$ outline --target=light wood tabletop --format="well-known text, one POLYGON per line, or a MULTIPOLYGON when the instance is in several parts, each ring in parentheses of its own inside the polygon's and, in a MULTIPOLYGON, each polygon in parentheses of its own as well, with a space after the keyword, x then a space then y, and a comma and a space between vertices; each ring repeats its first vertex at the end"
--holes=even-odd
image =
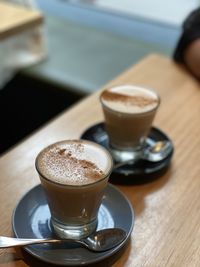
MULTIPOLYGON (((113 267, 132 267, 136 266, 161 267, 167 266, 182 267, 200 267, 200 136, 200 84, 182 67, 175 64, 171 59, 155 54, 146 58, 119 76, 104 87, 122 84, 133 84, 152 88, 159 93, 161 100, 161 105, 154 121, 154 125, 166 133, 173 141, 175 150, 170 167, 166 173, 151 183, 140 185, 116 185, 129 199, 135 211, 135 223, 130 242, 121 256, 113 263, 113 267)), ((47 145, 59 140, 79 138, 83 131, 92 125, 103 120, 103 116, 99 100, 100 90, 63 113, 0 158, 0 186, 1 190, 0 199, 0 235, 12 236, 11 220, 13 211, 17 203, 24 193, 40 182, 34 166, 35 157, 40 150, 47 145)), ((0 250, 0 266, 29 266, 17 249, 0 250)))
POLYGON ((43 20, 43 16, 40 12, 36 10, 32 10, 21 6, 8 3, 4 1, 0 1, 0 40, 4 39, 11 36, 29 29, 42 24, 43 20))

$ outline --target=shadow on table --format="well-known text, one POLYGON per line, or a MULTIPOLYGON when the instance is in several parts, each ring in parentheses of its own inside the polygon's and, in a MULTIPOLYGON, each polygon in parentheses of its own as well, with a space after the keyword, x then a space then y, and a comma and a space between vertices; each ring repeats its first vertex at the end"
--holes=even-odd
POLYGON ((22 260, 22 255, 19 249, 16 250, 8 248, 3 248, 5 249, 0 249, 0 265, 3 266, 8 266, 8 264, 12 264, 22 260))
MULTIPOLYGON (((118 251, 113 255, 97 263, 92 264, 82 265, 81 266, 96 267, 109 267, 111 266, 126 252, 127 255, 129 255, 131 245, 130 244, 130 238, 125 245, 118 251)), ((23 249, 17 249, 16 251, 21 250, 17 253, 20 254, 21 254, 25 263, 29 266, 34 267, 49 267, 62 266, 48 263, 46 263, 36 258, 23 249)), ((74 264, 73 266, 67 265, 63 265, 66 266, 71 267, 75 267, 75 266, 74 264)), ((79 266, 81 265, 75 265, 78 266, 79 266)))

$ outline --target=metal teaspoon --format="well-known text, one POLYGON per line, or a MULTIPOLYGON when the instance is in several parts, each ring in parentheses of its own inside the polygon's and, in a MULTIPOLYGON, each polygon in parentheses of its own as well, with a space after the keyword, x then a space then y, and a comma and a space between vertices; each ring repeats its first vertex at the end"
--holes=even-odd
POLYGON ((126 237, 127 236, 125 231, 119 228, 108 228, 110 229, 106 229, 100 230, 89 236, 85 238, 80 240, 64 239, 32 239, 16 238, 0 236, 0 248, 17 247, 29 245, 33 244, 48 243, 52 243, 71 242, 80 244, 83 246, 92 251, 98 252, 102 252, 113 248, 120 244, 126 237))
POLYGON ((145 149, 144 150, 140 158, 136 159, 129 159, 122 162, 120 162, 114 165, 114 169, 116 169, 123 166, 127 164, 132 164, 140 159, 146 160, 150 162, 158 162, 164 159, 171 153, 173 148, 171 142, 169 141, 159 141, 145 149))

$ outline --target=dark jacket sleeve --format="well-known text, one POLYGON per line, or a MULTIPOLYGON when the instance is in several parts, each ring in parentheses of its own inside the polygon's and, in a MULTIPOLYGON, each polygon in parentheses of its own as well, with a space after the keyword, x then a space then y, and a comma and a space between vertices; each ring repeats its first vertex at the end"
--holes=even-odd
POLYGON ((185 20, 183 23, 182 28, 182 33, 176 47, 174 51, 173 57, 175 61, 182 63, 184 63, 184 52, 188 45, 195 40, 195 39, 200 38, 200 8, 198 8, 189 14, 189 15, 185 20))

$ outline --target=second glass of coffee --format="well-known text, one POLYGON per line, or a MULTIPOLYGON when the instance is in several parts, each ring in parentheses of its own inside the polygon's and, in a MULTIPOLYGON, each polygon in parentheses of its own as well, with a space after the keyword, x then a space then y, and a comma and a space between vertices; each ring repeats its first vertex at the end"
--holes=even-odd
POLYGON ((68 140, 55 143, 47 147, 40 152, 36 159, 36 168, 39 174, 42 186, 46 194, 49 207, 51 214, 51 224, 56 234, 62 238, 81 239, 91 234, 97 227, 98 212, 100 207, 105 188, 106 188, 109 176, 112 170, 112 157, 106 149, 95 143, 84 140, 68 140))
POLYGON ((110 150, 115 160, 122 161, 132 159, 139 158, 142 152, 147 137, 151 128, 153 120, 160 103, 160 99, 157 93, 149 89, 132 85, 121 85, 104 90, 101 94, 100 99, 104 113, 106 130, 109 138, 109 142, 110 150))

